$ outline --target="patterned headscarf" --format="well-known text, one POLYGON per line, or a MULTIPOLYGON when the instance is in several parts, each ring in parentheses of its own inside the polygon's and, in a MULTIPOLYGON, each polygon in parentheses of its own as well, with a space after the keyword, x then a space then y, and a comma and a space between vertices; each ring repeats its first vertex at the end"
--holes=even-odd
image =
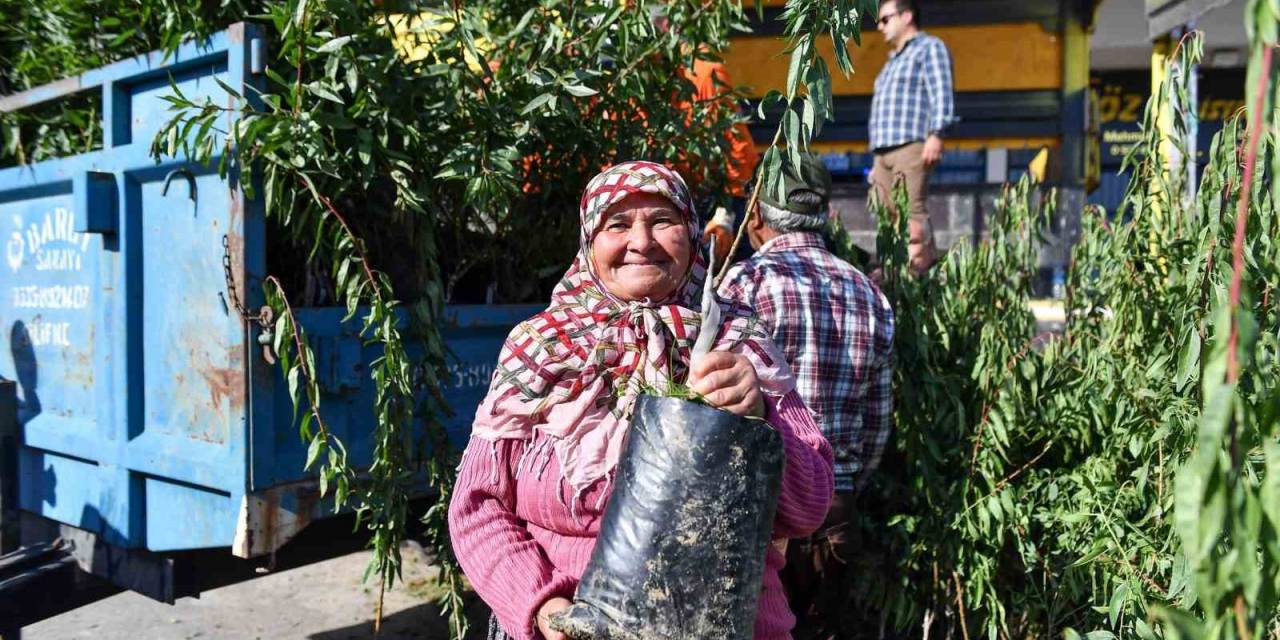
MULTIPOLYGON (((648 388, 663 393, 673 384, 687 381, 690 350, 700 330, 699 299, 706 274, 705 263, 697 249, 701 229, 687 187, 679 174, 661 165, 648 162, 627 162, 608 168, 590 181, 580 203, 580 252, 552 294, 549 308, 517 326, 509 335, 501 351, 489 392, 478 409, 471 436, 493 442, 506 437, 530 441, 517 473, 548 447, 553 448, 565 479, 579 495, 617 466, 635 398, 648 388), (693 253, 690 268, 672 294, 661 300, 623 301, 604 288, 592 262, 592 239, 609 208, 636 193, 658 194, 670 201, 684 219, 693 253)), ((714 349, 741 353, 752 361, 764 392, 779 397, 794 388, 790 369, 755 317, 745 310, 722 302, 723 312, 714 349)))

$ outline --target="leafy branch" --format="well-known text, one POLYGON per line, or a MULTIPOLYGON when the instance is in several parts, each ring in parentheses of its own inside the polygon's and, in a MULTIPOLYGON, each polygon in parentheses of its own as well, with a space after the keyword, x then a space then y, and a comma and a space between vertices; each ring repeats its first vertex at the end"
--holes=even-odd
MULTIPOLYGON (((781 17, 785 24, 789 61, 785 92, 775 89, 769 91, 759 103, 757 113, 763 120, 770 105, 781 108, 780 122, 763 156, 746 210, 746 218, 739 226, 728 255, 736 255, 751 216, 756 215, 759 194, 766 188, 778 199, 783 199, 783 164, 798 175, 802 153, 808 150, 811 141, 820 133, 822 125, 833 117, 832 92, 830 71, 817 46, 817 41, 826 34, 831 39, 837 66, 846 77, 854 72, 847 42, 860 43, 864 16, 876 14, 878 0, 811 1, 791 0, 781 17)), ((724 278, 731 263, 726 260, 716 276, 717 285, 724 278)), ((757 11, 761 9, 761 0, 756 0, 757 11)))

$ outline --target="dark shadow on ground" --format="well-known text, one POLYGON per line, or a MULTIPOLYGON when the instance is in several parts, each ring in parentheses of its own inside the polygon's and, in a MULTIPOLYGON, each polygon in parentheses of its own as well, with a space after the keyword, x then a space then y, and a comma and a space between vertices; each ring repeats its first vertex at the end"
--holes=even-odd
MULTIPOLYGON (((381 633, 375 636, 372 617, 363 623, 310 635, 308 640, 427 640, 448 640, 448 622, 434 603, 427 602, 417 606, 394 614, 384 618, 381 633)), ((491 610, 473 593, 468 593, 465 610, 466 616, 470 623, 470 630, 466 636, 466 640, 485 640, 491 610)))

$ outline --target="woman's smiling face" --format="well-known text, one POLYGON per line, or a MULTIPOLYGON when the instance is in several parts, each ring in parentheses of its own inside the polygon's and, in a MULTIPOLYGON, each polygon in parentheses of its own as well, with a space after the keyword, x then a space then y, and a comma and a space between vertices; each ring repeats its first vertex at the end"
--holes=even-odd
POLYGON ((686 222, 672 203, 660 195, 645 193, 636 193, 611 206, 602 217, 602 222, 592 238, 592 266, 600 282, 612 294, 623 301, 661 300, 672 294, 681 283, 690 266, 692 250, 686 222))

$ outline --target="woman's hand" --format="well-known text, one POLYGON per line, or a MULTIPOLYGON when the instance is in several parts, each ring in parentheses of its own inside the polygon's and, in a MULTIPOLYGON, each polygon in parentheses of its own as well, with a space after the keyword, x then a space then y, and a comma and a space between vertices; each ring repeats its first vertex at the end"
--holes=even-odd
POLYGON ((694 364, 689 377, 691 390, 702 396, 713 406, 743 417, 765 417, 764 400, 754 368, 746 356, 722 351, 711 351, 694 364))
POLYGON ((562 597, 552 597, 545 601, 540 607, 536 616, 536 620, 538 629, 546 640, 569 640, 567 635, 555 630, 550 627, 550 616, 569 607, 573 603, 569 600, 562 597))

